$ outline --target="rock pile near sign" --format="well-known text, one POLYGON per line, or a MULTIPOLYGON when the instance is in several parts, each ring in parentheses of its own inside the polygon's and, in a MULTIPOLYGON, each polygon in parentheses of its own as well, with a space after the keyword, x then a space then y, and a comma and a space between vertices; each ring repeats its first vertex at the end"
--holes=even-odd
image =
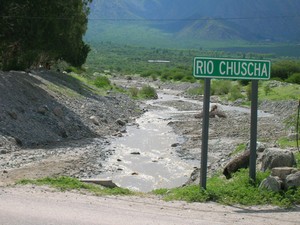
POLYGON ((293 167, 277 167, 273 168, 270 176, 265 179, 261 182, 260 187, 262 189, 266 189, 271 190, 276 192, 289 190, 289 188, 300 187, 300 171, 297 169, 293 167))

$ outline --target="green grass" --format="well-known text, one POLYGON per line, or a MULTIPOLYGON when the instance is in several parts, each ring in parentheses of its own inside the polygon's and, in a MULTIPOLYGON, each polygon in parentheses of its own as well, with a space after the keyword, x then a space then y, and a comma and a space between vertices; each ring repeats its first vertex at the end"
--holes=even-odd
POLYGON ((298 100, 300 95, 300 85, 294 84, 290 84, 288 85, 271 88, 269 88, 266 86, 270 83, 268 82, 264 82, 260 88, 259 91, 259 99, 262 100, 298 100))
POLYGON ((107 77, 103 76, 98 76, 93 82, 94 85, 99 88, 107 89, 111 89, 112 87, 110 80, 107 77))
POLYGON ((238 145, 235 150, 233 150, 230 154, 230 156, 232 156, 236 155, 240 153, 246 149, 246 144, 244 143, 242 143, 238 145))
POLYGON ((47 82, 46 84, 48 89, 52 91, 61 95, 63 95, 73 98, 77 97, 81 97, 81 95, 77 92, 65 86, 59 85, 54 84, 50 82, 47 82))
POLYGON ((131 191, 127 189, 121 188, 105 188, 99 185, 87 184, 79 181, 78 179, 67 177, 62 176, 62 177, 53 178, 49 177, 35 180, 32 180, 24 179, 18 182, 17 183, 17 184, 24 185, 31 184, 35 185, 42 186, 46 185, 61 190, 59 191, 63 191, 78 190, 78 191, 83 190, 87 191, 98 196, 107 195, 131 195, 135 194, 131 191))
POLYGON ((265 205, 269 204, 284 207, 291 207, 296 204, 300 204, 300 188, 278 193, 266 190, 263 190, 258 188, 261 181, 269 175, 268 173, 257 172, 257 180, 254 185, 250 184, 249 179, 249 170, 242 170, 236 173, 232 179, 227 180, 222 176, 215 176, 209 179, 207 185, 207 190, 202 190, 199 186, 193 185, 180 188, 169 189, 161 189, 153 191, 154 194, 161 195, 166 201, 177 200, 181 200, 189 202, 203 202, 212 201, 228 205, 234 205, 238 204, 247 206, 254 205, 265 205))
POLYGON ((192 96, 203 95, 204 91, 204 89, 200 87, 196 88, 191 88, 187 90, 187 94, 192 96))
MULTIPOLYGON (((277 144, 282 148, 287 148, 291 147, 295 148, 297 147, 297 143, 296 140, 291 140, 285 137, 283 137, 277 140, 277 144)), ((300 139, 299 142, 300 144, 300 139)))

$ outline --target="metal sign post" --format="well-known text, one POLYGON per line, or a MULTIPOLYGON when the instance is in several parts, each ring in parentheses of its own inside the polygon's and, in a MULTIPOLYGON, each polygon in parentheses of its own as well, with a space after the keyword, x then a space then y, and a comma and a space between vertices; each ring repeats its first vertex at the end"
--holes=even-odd
POLYGON ((258 80, 254 80, 252 81, 251 100, 251 119, 250 138, 250 151, 249 170, 249 177, 253 183, 256 179, 256 158, 257 138, 257 119, 258 99, 258 80))
POLYGON ((193 73, 195 78, 205 78, 204 96, 203 105, 203 115, 202 134, 201 165, 200 184, 203 189, 206 189, 207 172, 208 150, 209 128, 209 115, 210 93, 211 78, 218 79, 252 80, 251 110, 251 120, 250 143, 249 177, 251 181, 256 181, 256 162, 257 128, 258 91, 258 80, 266 80, 270 79, 271 69, 271 62, 267 60, 236 59, 225 58, 194 57, 194 64, 193 73))
POLYGON ((206 189, 207 171, 207 161, 208 149, 209 129, 209 117, 210 97, 210 89, 211 79, 207 78, 205 80, 204 92, 203 109, 203 115, 202 134, 202 138, 201 165, 200 184, 203 189, 206 189))

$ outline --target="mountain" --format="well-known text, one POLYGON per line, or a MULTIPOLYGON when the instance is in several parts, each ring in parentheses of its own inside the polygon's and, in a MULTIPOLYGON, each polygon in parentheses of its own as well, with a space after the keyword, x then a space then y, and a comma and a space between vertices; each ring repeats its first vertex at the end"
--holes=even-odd
POLYGON ((153 36, 153 32, 162 37, 179 40, 217 40, 222 41, 231 40, 257 41, 286 42, 300 42, 300 1, 298 0, 231 0, 116 0, 94 0, 91 6, 91 10, 89 28, 87 35, 88 39, 110 37, 108 38, 129 39, 131 35, 134 38, 140 35, 153 36))

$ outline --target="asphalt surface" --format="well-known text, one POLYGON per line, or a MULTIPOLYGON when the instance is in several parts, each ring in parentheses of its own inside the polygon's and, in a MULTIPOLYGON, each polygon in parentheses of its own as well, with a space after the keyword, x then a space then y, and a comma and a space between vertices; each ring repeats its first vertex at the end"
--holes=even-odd
POLYGON ((300 209, 287 210, 271 207, 257 207, 247 208, 223 206, 215 203, 207 203, 203 204, 197 203, 190 204, 183 202, 165 202, 153 197, 144 198, 138 197, 99 197, 70 192, 59 192, 46 188, 27 186, 26 187, 6 188, 0 188, 0 225, 56 225, 60 224, 67 225, 110 225, 121 224, 125 225, 146 224, 152 225, 156 224, 167 225, 173 224, 206 225, 244 224, 283 225, 293 225, 300 224, 300 209))

